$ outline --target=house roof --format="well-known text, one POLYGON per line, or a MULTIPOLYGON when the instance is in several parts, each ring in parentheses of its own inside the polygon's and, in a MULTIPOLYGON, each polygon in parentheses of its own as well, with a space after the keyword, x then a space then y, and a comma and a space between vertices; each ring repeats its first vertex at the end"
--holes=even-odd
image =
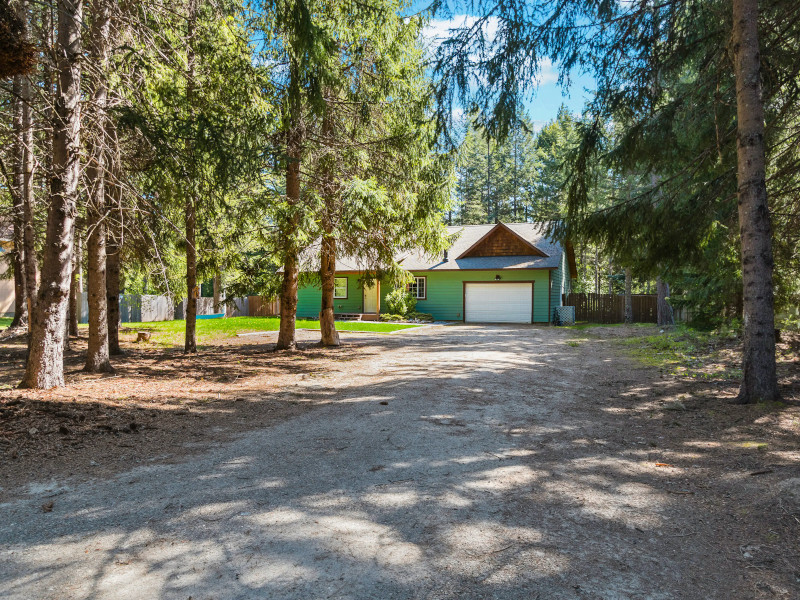
MULTIPOLYGON (((560 266, 563 249, 559 243, 546 237, 544 225, 537 223, 490 224, 457 226, 447 227, 448 235, 453 236, 453 242, 447 252, 448 260, 441 255, 434 257, 414 252, 401 252, 395 258, 406 271, 498 270, 505 269, 555 269, 560 266), (530 252, 537 251, 542 255, 502 256, 472 256, 461 258, 486 238, 493 230, 504 227, 533 247, 530 252)), ((357 258, 343 257, 336 261, 336 272, 355 272, 362 271, 363 267, 357 258)))

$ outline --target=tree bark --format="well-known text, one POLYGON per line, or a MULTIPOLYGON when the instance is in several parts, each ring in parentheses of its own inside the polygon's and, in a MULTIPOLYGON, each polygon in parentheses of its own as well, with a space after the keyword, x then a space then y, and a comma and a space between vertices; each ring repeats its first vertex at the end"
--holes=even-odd
MULTIPOLYGON (((283 236, 285 247, 283 278, 280 297, 280 326, 276 350, 296 349, 296 315, 299 269, 296 236, 298 224, 297 215, 290 214, 284 226, 283 236)), ((287 140, 286 190, 287 202, 291 208, 296 208, 300 201, 300 170, 302 145, 301 118, 301 103, 298 66, 296 60, 292 59, 290 63, 290 77, 287 120, 285 125, 287 140)))
POLYGON ((626 267, 625 272, 625 298, 624 321, 627 325, 633 323, 632 291, 632 276, 630 267, 626 267))
POLYGON ((107 238, 108 242, 106 285, 109 352, 110 355, 121 355, 122 351, 119 343, 120 311, 120 284, 121 268, 120 255, 121 249, 118 243, 118 238, 112 234, 107 238))
POLYGON ((74 226, 80 169, 80 109, 82 0, 58 0, 58 29, 57 50, 59 79, 53 130, 53 171, 40 290, 31 319, 30 351, 21 387, 45 389, 64 385, 63 368, 64 334, 66 323, 73 244, 74 226))
POLYGON ((218 271, 214 276, 213 281, 213 292, 212 290, 213 298, 212 300, 213 304, 213 312, 216 314, 220 313, 222 297, 221 299, 221 292, 222 284, 221 279, 221 275, 218 271))
MULTIPOLYGON (((24 279, 26 288, 25 296, 31 305, 35 304, 38 287, 38 272, 35 245, 35 231, 33 221, 34 189, 33 190, 34 158, 33 95, 32 85, 29 76, 24 76, 21 81, 20 95, 22 102, 22 132, 23 154, 22 189, 24 264, 25 274, 24 279)), ((19 5, 20 15, 26 23, 29 19, 29 0, 22 0, 19 5)))
POLYGON ((90 48, 89 56, 93 67, 93 95, 91 107, 94 128, 89 140, 89 161, 86 170, 89 192, 87 211, 87 256, 89 331, 87 356, 84 370, 92 373, 113 371, 109 358, 106 269, 106 205, 105 184, 108 165, 107 100, 107 76, 111 14, 108 0, 93 0, 90 48))
MULTIPOLYGON (((321 156, 319 179, 321 185, 319 191, 324 204, 321 222, 323 231, 320 256, 321 300, 320 321, 321 345, 329 347, 340 345, 340 338, 335 326, 334 308, 335 280, 337 241, 334 235, 334 216, 337 211, 338 190, 332 173, 333 165, 331 150, 334 144, 335 132, 333 117, 334 105, 326 102, 325 112, 322 122, 321 132, 322 142, 328 148, 321 156)), ((333 92, 328 89, 328 94, 332 96, 333 92)))
POLYGON ((321 267, 320 272, 322 293, 320 317, 321 341, 322 346, 340 346, 339 335, 335 327, 334 304, 335 271, 336 253, 336 240, 332 234, 330 223, 326 221, 324 228, 321 251, 321 267))
POLYGON ((197 298, 196 291, 197 286, 196 251, 196 217, 193 199, 190 195, 186 200, 185 208, 186 250, 186 270, 187 298, 185 314, 185 353, 197 353, 196 332, 197 298))
MULTIPOLYGON (((189 190, 185 200, 184 211, 184 216, 186 240, 186 272, 187 298, 185 314, 185 340, 184 353, 197 353, 196 328, 197 304, 196 288, 197 284, 196 224, 196 200, 195 191, 196 181, 193 172, 190 172, 189 190)), ((187 88, 186 93, 189 106, 191 107, 194 99, 196 57, 194 49, 194 40, 196 21, 196 0, 190 0, 189 5, 188 25, 187 36, 188 40, 187 63, 187 88)), ((191 155, 193 151, 193 146, 190 140, 189 145, 190 164, 193 168, 191 155)))
POLYGON ((122 351, 119 342, 120 310, 122 233, 123 229, 121 202, 120 162, 118 150, 118 137, 112 119, 108 123, 110 133, 109 140, 111 145, 109 155, 109 176, 105 184, 106 200, 106 214, 108 218, 107 234, 106 281, 109 350, 110 355, 121 355, 122 351))
POLYGON ((600 294, 600 277, 599 272, 600 274, 599 259, 599 250, 596 246, 595 251, 594 263, 595 269, 595 294, 600 294))
POLYGON ((28 316, 25 278, 24 233, 23 181, 24 159, 23 103, 20 98, 22 85, 23 75, 14 75, 13 82, 12 128, 14 135, 14 140, 12 149, 13 171, 10 191, 13 201, 12 223, 13 227, 13 262, 15 299, 14 310, 14 316, 9 328, 28 327, 28 316))
POLYGON ((659 276, 657 279, 657 320, 659 326, 670 326, 674 325, 673 311, 667 300, 670 293, 668 284, 659 276))
POLYGON ((68 329, 69 335, 78 337, 78 325, 80 317, 81 302, 79 294, 82 293, 81 261, 82 257, 81 241, 80 236, 75 236, 75 245, 73 253, 72 270, 71 274, 68 316, 68 329))
POLYGON ((770 211, 767 200, 764 122, 758 29, 758 0, 733 0, 733 43, 737 106, 737 151, 738 213, 740 229, 743 287, 743 378, 736 402, 747 403, 776 400, 779 396, 776 371, 775 346, 772 234, 770 211))

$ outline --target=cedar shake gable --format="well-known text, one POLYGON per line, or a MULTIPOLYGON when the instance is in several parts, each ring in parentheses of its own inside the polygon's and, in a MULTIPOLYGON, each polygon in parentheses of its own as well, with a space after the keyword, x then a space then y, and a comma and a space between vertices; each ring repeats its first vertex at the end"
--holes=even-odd
POLYGON ((460 255, 456 259, 484 257, 511 256, 532 256, 547 257, 548 255, 526 240, 503 223, 499 223, 460 255))

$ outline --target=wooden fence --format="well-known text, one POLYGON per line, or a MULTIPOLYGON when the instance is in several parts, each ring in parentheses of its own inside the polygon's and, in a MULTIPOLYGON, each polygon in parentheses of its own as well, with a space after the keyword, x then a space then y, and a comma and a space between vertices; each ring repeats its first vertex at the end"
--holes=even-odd
POLYGON ((269 317, 279 315, 280 309, 279 298, 266 299, 260 296, 248 296, 247 309, 247 316, 269 317))
MULTIPOLYGON (((620 295, 585 293, 572 293, 563 296, 563 302, 565 306, 574 306, 576 321, 585 321, 593 323, 611 324, 624 322, 624 314, 625 302, 624 295, 620 295)), ((643 323, 657 323, 657 295, 632 295, 633 321, 643 323)))

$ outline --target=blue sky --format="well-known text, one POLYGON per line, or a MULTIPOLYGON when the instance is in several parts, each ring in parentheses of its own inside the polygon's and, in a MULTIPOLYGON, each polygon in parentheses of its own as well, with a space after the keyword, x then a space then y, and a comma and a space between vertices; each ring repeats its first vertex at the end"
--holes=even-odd
MULTIPOLYGON (((537 129, 555 118, 559 108, 562 104, 566 105, 571 112, 580 114, 589 95, 588 91, 594 88, 594 80, 592 76, 573 72, 570 87, 565 89, 558 85, 556 68, 548 61, 544 61, 542 65, 540 80, 530 96, 526 98, 525 107, 537 129)), ((461 25, 467 20, 475 18, 461 11, 459 14, 458 7, 453 7, 453 16, 446 18, 437 18, 432 21, 426 33, 426 37, 435 39, 445 37, 448 29, 461 25)), ((416 12, 425 8, 430 4, 430 0, 414 0, 411 7, 410 12, 416 12)))

